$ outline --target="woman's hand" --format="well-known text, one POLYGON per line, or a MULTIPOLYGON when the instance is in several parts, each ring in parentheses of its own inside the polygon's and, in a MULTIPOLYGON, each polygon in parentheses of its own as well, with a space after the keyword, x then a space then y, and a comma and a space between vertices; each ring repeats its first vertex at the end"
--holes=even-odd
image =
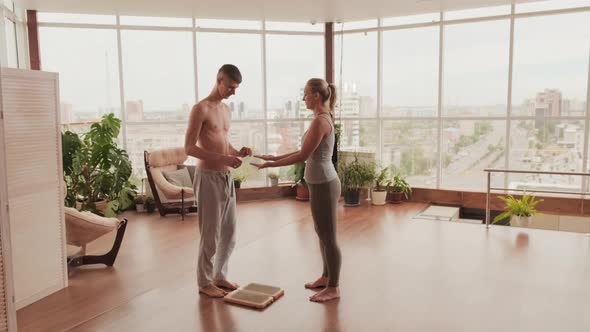
POLYGON ((254 155, 254 157, 267 161, 275 161, 277 160, 276 156, 270 155, 254 155))
POLYGON ((266 162, 262 163, 250 163, 251 165, 256 167, 260 170, 265 168, 272 167, 272 163, 266 162))

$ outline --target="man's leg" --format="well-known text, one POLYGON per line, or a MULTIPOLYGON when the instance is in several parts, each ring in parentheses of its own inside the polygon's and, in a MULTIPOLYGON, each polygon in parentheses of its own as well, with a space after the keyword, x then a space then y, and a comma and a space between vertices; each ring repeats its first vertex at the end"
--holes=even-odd
POLYGON ((238 285, 227 280, 228 262, 236 242, 235 230, 236 226, 236 199, 235 190, 233 186, 233 180, 230 175, 226 178, 227 192, 226 201, 222 215, 219 236, 220 234, 219 241, 215 258, 214 270, 214 279, 217 286, 223 287, 229 289, 236 289, 238 285))
POLYGON ((216 252, 221 217, 219 204, 221 204, 219 197, 219 190, 216 185, 215 180, 210 174, 201 174, 199 177, 200 182, 198 200, 198 215, 200 234, 199 250, 197 266, 197 279, 200 293, 203 293, 212 297, 221 297, 226 294, 212 284, 213 278, 213 268, 212 259, 216 252), (200 193, 207 193, 203 195, 200 193))

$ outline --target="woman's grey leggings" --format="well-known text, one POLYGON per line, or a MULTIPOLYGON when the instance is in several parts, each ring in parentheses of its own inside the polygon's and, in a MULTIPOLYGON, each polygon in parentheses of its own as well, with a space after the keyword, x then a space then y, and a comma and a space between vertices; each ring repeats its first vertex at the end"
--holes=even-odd
POLYGON ((330 182, 318 184, 307 184, 310 191, 310 202, 312 215, 314 222, 315 229, 319 237, 320 247, 323 260, 323 272, 322 276, 328 277, 328 287, 337 287, 339 282, 339 278, 341 263, 341 253, 337 243, 336 234, 337 212, 338 201, 341 194, 341 184, 339 178, 336 178, 330 182))

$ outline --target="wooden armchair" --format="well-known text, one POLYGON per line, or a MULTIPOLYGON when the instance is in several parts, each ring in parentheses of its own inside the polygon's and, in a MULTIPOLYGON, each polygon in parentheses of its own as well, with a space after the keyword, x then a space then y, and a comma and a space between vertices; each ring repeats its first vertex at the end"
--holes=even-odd
POLYGON ((145 168, 149 184, 160 215, 164 216, 169 213, 181 213, 183 221, 186 212, 197 212, 197 207, 193 190, 193 181, 195 167, 184 164, 188 157, 185 153, 183 148, 170 148, 149 152, 144 150, 144 156, 145 168), (169 177, 171 174, 184 169, 187 174, 181 180, 175 181, 169 177))

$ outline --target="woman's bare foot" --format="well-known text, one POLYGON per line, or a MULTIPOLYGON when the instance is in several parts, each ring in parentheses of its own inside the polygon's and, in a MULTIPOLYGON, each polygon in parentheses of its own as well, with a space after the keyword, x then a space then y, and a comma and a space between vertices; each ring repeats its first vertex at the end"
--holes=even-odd
POLYGON ((204 294, 210 297, 215 298, 219 298, 223 297, 228 293, 223 290, 217 287, 213 284, 209 284, 208 286, 202 287, 199 288, 199 292, 200 294, 204 294))
POLYGON ((303 286, 308 289, 313 289, 317 288, 326 287, 328 283, 328 278, 324 276, 319 277, 316 281, 307 283, 303 286))
POLYGON ((214 283, 215 286, 222 288, 231 290, 235 290, 239 288, 239 285, 235 283, 233 283, 227 280, 215 280, 214 283))
POLYGON ((317 302, 323 302, 328 301, 334 299, 340 298, 340 294, 339 289, 338 287, 327 287, 321 291, 310 297, 310 301, 317 302))

